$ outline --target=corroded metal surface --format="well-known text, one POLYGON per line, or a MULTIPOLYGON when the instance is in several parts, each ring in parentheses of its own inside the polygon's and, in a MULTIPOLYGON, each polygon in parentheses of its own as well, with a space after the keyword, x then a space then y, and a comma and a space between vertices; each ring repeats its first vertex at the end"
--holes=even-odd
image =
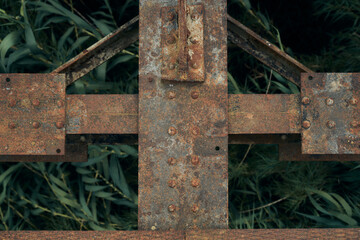
POLYGON ((185 0, 180 0, 178 6, 161 8, 162 31, 161 35, 162 63, 162 79, 166 80, 183 81, 204 81, 205 68, 204 63, 204 41, 203 34, 204 27, 203 23, 204 17, 204 9, 202 4, 198 5, 187 5, 185 0))
POLYGON ((137 134, 138 130, 138 100, 137 95, 127 95, 67 95, 67 126, 66 133, 69 134, 137 134))
POLYGON ((292 94, 288 95, 284 94, 273 95, 269 94, 268 95, 262 94, 263 95, 255 94, 238 94, 234 95, 229 95, 229 125, 231 134, 268 134, 291 133, 299 133, 301 128, 300 117, 300 100, 299 95, 292 94))
POLYGON ((302 153, 305 154, 360 154, 360 73, 318 73, 316 74, 302 74, 302 87, 301 91, 302 101, 302 153))
POLYGON ((230 16, 228 14, 228 34, 229 40, 260 61, 281 75, 285 78, 299 86, 300 86, 300 74, 303 72, 310 73, 314 72, 302 64, 287 54, 271 43, 267 41, 251 30, 230 16))
POLYGON ((140 0, 140 30, 139 133, 139 229, 145 230, 154 229, 162 230, 171 229, 206 228, 226 228, 228 223, 228 207, 227 152, 228 144, 227 109, 228 105, 226 59, 227 46, 226 41, 226 1, 220 0, 187 1, 188 5, 203 3, 205 16, 204 34, 205 72, 205 82, 199 83, 166 81, 161 79, 161 7, 172 7, 178 5, 176 0, 167 1, 157 0, 140 0))
POLYGON ((53 71, 53 73, 62 73, 66 74, 66 84, 67 86, 71 84, 88 73, 95 68, 108 60, 138 40, 138 23, 139 17, 137 16, 122 26, 114 32, 108 35, 87 49, 83 51, 78 55, 62 65, 53 71))
POLYGON ((0 155, 64 155, 65 149, 65 75, 61 74, 1 74, 0 80, 0 155))
POLYGON ((315 155, 307 154, 302 154, 301 149, 301 142, 299 141, 300 142, 288 143, 280 143, 279 146, 279 160, 282 161, 337 161, 341 162, 348 161, 360 161, 360 155, 340 154, 319 154, 315 155))
POLYGON ((61 156, 51 155, 30 155, 32 156, 26 155, 6 155, 0 156, 0 162, 86 162, 88 159, 88 152, 87 143, 67 143, 65 146, 66 150, 66 154, 61 156))

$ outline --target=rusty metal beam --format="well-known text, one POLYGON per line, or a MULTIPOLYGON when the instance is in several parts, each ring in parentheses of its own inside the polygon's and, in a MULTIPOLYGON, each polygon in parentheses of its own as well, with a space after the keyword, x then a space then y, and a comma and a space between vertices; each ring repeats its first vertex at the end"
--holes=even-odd
POLYGON ((228 36, 229 40, 260 61, 281 75, 285 78, 297 85, 300 86, 300 76, 302 72, 313 73, 313 71, 306 67, 302 64, 287 54, 271 43, 267 41, 251 30, 233 18, 228 14, 228 36))
POLYGON ((250 240, 265 239, 269 240, 286 239, 311 239, 326 240, 330 239, 343 240, 356 240, 360 239, 360 228, 337 228, 326 229, 321 229, 233 229, 229 230, 225 229, 199 230, 177 231, 2 231, 0 234, 0 239, 15 239, 30 240, 35 239, 40 240, 75 239, 79 240, 98 239, 143 240, 161 239, 164 240, 193 240, 218 239, 241 240, 250 240))
POLYGON ((95 68, 111 58, 138 40, 138 30, 139 16, 137 16, 122 26, 114 32, 108 35, 85 50, 75 57, 59 67, 51 73, 66 73, 66 85, 68 86, 74 82, 88 73, 95 68))

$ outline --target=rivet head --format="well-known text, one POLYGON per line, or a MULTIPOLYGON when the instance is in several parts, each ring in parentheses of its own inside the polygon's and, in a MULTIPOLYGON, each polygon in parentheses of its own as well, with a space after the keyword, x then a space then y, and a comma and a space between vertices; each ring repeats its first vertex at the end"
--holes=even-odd
POLYGON ((60 108, 64 106, 64 102, 60 100, 58 101, 57 102, 57 106, 60 108))
POLYGON ((303 97, 302 100, 302 104, 304 105, 308 105, 310 103, 310 99, 307 97, 303 97))
POLYGON ((176 97, 176 93, 174 91, 170 91, 169 93, 168 91, 168 98, 170 99, 174 99, 176 97))
POLYGON ((191 43, 193 44, 197 44, 198 42, 198 41, 195 37, 191 37, 190 40, 191 43))
POLYGON ((11 129, 15 129, 16 128, 16 124, 14 122, 10 122, 12 123, 9 123, 8 127, 11 129))
POLYGON ((39 106, 40 105, 40 101, 38 99, 34 99, 33 101, 32 99, 32 105, 35 106, 39 106))
POLYGON ((176 42, 176 38, 175 37, 171 35, 172 36, 169 36, 166 42, 168 45, 174 44, 176 42))
POLYGON ((350 104, 352 105, 356 105, 358 102, 358 100, 354 98, 351 98, 349 101, 350 104))
POLYGON ((176 128, 174 127, 170 127, 168 130, 168 134, 172 136, 176 134, 177 132, 176 128))
POLYGON ((195 213, 195 211, 196 213, 199 209, 198 205, 194 204, 191 209, 191 211, 195 213))
POLYGON ((199 68, 199 64, 198 64, 194 61, 192 62, 191 63, 191 67, 194 69, 198 69, 199 68))
POLYGON ((199 14, 198 13, 195 13, 191 14, 191 19, 195 21, 196 20, 199 18, 199 14))
POLYGON ((313 80, 313 76, 308 76, 308 80, 313 80))
POLYGON ((176 185, 176 184, 175 180, 170 180, 168 181, 168 185, 170 188, 174 188, 176 185))
POLYGON ((198 165, 200 163, 199 158, 198 156, 194 155, 192 156, 191 157, 191 163, 194 165, 198 165))
POLYGON ((199 96, 199 92, 197 91, 193 91, 191 92, 191 96, 193 99, 197 99, 199 96))
POLYGON ((64 127, 64 122, 56 122, 55 126, 56 124, 56 128, 60 129, 64 127))
POLYGON ((176 210, 176 206, 172 204, 168 206, 168 211, 170 212, 174 212, 176 210))
POLYGON ((327 124, 327 127, 331 129, 335 127, 336 125, 336 123, 335 122, 330 120, 331 121, 327 121, 326 126, 327 124))
POLYGON ((173 12, 168 12, 167 16, 167 20, 170 21, 174 20, 175 16, 175 13, 173 12))
POLYGON ((352 128, 355 128, 360 126, 360 123, 357 121, 352 121, 350 124, 352 128))
POLYGON ((196 178, 191 181, 191 186, 194 187, 198 187, 200 184, 200 180, 196 178))
POLYGON ((193 127, 192 130, 192 134, 195 135, 199 135, 200 133, 200 129, 197 127, 193 127))
POLYGON ((148 82, 153 82, 153 78, 149 77, 148 80, 148 82))
POLYGON ((172 70, 176 69, 175 68, 175 65, 171 63, 169 65, 169 69, 172 70))
POLYGON ((34 121, 32 125, 34 129, 38 129, 40 127, 40 123, 35 121, 35 123, 34 121))
POLYGON ((176 161, 176 159, 174 158, 169 158, 168 160, 168 164, 171 165, 175 165, 176 161))
POLYGON ((326 105, 331 106, 334 104, 334 100, 331 98, 327 98, 326 101, 326 105))
POLYGON ((302 127, 306 129, 310 128, 311 124, 310 121, 306 120, 302 122, 302 127))
POLYGON ((15 107, 17 102, 15 99, 11 99, 9 102, 9 107, 15 107))

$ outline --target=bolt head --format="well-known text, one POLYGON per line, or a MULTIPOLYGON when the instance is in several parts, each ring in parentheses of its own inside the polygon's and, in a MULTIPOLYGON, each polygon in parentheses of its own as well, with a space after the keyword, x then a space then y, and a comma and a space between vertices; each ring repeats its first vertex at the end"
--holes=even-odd
POLYGON ((191 181, 191 186, 194 187, 198 187, 200 184, 200 180, 196 178, 191 181))
POLYGON ((174 158, 169 158, 168 160, 168 164, 171 165, 175 165, 176 161, 176 159, 174 158))
POLYGON ((326 124, 328 128, 333 129, 331 128, 335 128, 336 124, 335 122, 330 120, 331 121, 327 121, 327 124, 326 124))
POLYGON ((172 136, 176 134, 177 132, 176 128, 174 127, 170 127, 168 130, 168 134, 172 136))
POLYGON ((60 100, 57 102, 57 106, 60 108, 64 106, 64 102, 60 100))
POLYGON ((191 209, 191 211, 195 213, 195 211, 196 213, 199 209, 198 205, 194 204, 191 209))
POLYGON ((16 127, 16 123, 12 122, 10 123, 9 123, 8 127, 11 129, 15 129, 16 127))
POLYGON ((334 104, 334 100, 331 98, 327 98, 326 101, 326 105, 331 106, 334 104))
POLYGON ((172 204, 168 206, 168 211, 170 212, 174 212, 176 210, 176 206, 172 204))
POLYGON ((311 124, 310 121, 306 120, 302 122, 302 127, 306 129, 310 128, 311 124))
POLYGON ((35 123, 34 121, 32 125, 34 129, 38 129, 40 127, 40 123, 35 121, 35 123))
POLYGON ((59 129, 64 128, 64 122, 56 122, 55 126, 56 124, 56 128, 57 128, 59 129))
POLYGON ((197 127, 193 127, 192 132, 193 135, 199 135, 200 133, 200 129, 197 127))
POLYGON ((195 20, 199 19, 199 14, 198 13, 195 13, 191 14, 191 19, 195 21, 195 20))
POLYGON ((174 91, 170 91, 168 94, 168 98, 170 99, 174 99, 176 97, 176 93, 174 91))
POLYGON ((352 128, 355 128, 360 126, 360 123, 357 121, 352 121, 350 124, 352 128))
POLYGON ((191 37, 190 40, 191 43, 193 44, 197 44, 198 42, 198 41, 195 37, 191 37))
POLYGON ((191 67, 194 69, 198 69, 200 67, 199 64, 198 64, 194 61, 192 62, 191 63, 191 67))
POLYGON ((358 100, 354 98, 351 98, 349 101, 350 104, 352 105, 356 105, 358 102, 358 100))
POLYGON ((194 165, 198 165, 200 163, 199 158, 198 156, 194 155, 192 156, 191 157, 191 163, 194 165))
POLYGON ((310 99, 307 97, 303 97, 302 100, 302 104, 304 105, 308 105, 310 103, 310 99))
POLYGON ((9 107, 15 107, 17 102, 15 99, 11 99, 9 102, 9 107))
POLYGON ((172 35, 168 37, 167 41, 166 41, 168 45, 170 45, 176 43, 176 38, 172 35))
POLYGON ((197 99, 199 96, 199 92, 197 91, 193 91, 192 93, 191 91, 191 96, 193 99, 197 99))
POLYGON ((32 99, 32 105, 37 107, 38 106, 40 105, 40 101, 38 99, 34 99, 33 101, 32 99))
POLYGON ((175 180, 170 180, 168 181, 168 185, 170 188, 174 188, 176 185, 176 184, 175 180))

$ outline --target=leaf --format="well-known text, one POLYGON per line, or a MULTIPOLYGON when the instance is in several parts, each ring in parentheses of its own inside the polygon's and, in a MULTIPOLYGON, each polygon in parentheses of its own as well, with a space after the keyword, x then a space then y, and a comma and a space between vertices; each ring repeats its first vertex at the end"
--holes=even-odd
POLYGON ((104 186, 92 185, 85 185, 85 189, 88 191, 94 192, 103 190, 107 188, 108 188, 108 186, 104 186))
POLYGON ((4 71, 6 70, 5 63, 5 58, 10 48, 17 44, 20 39, 19 40, 20 32, 21 31, 14 31, 10 33, 2 40, 2 41, 0 45, 0 49, 1 65, 4 71))
POLYGON ((110 175, 114 182, 116 186, 120 188, 120 189, 123 193, 125 195, 128 197, 130 197, 130 192, 129 187, 127 183, 120 164, 118 159, 116 157, 112 156, 110 159, 110 175))

